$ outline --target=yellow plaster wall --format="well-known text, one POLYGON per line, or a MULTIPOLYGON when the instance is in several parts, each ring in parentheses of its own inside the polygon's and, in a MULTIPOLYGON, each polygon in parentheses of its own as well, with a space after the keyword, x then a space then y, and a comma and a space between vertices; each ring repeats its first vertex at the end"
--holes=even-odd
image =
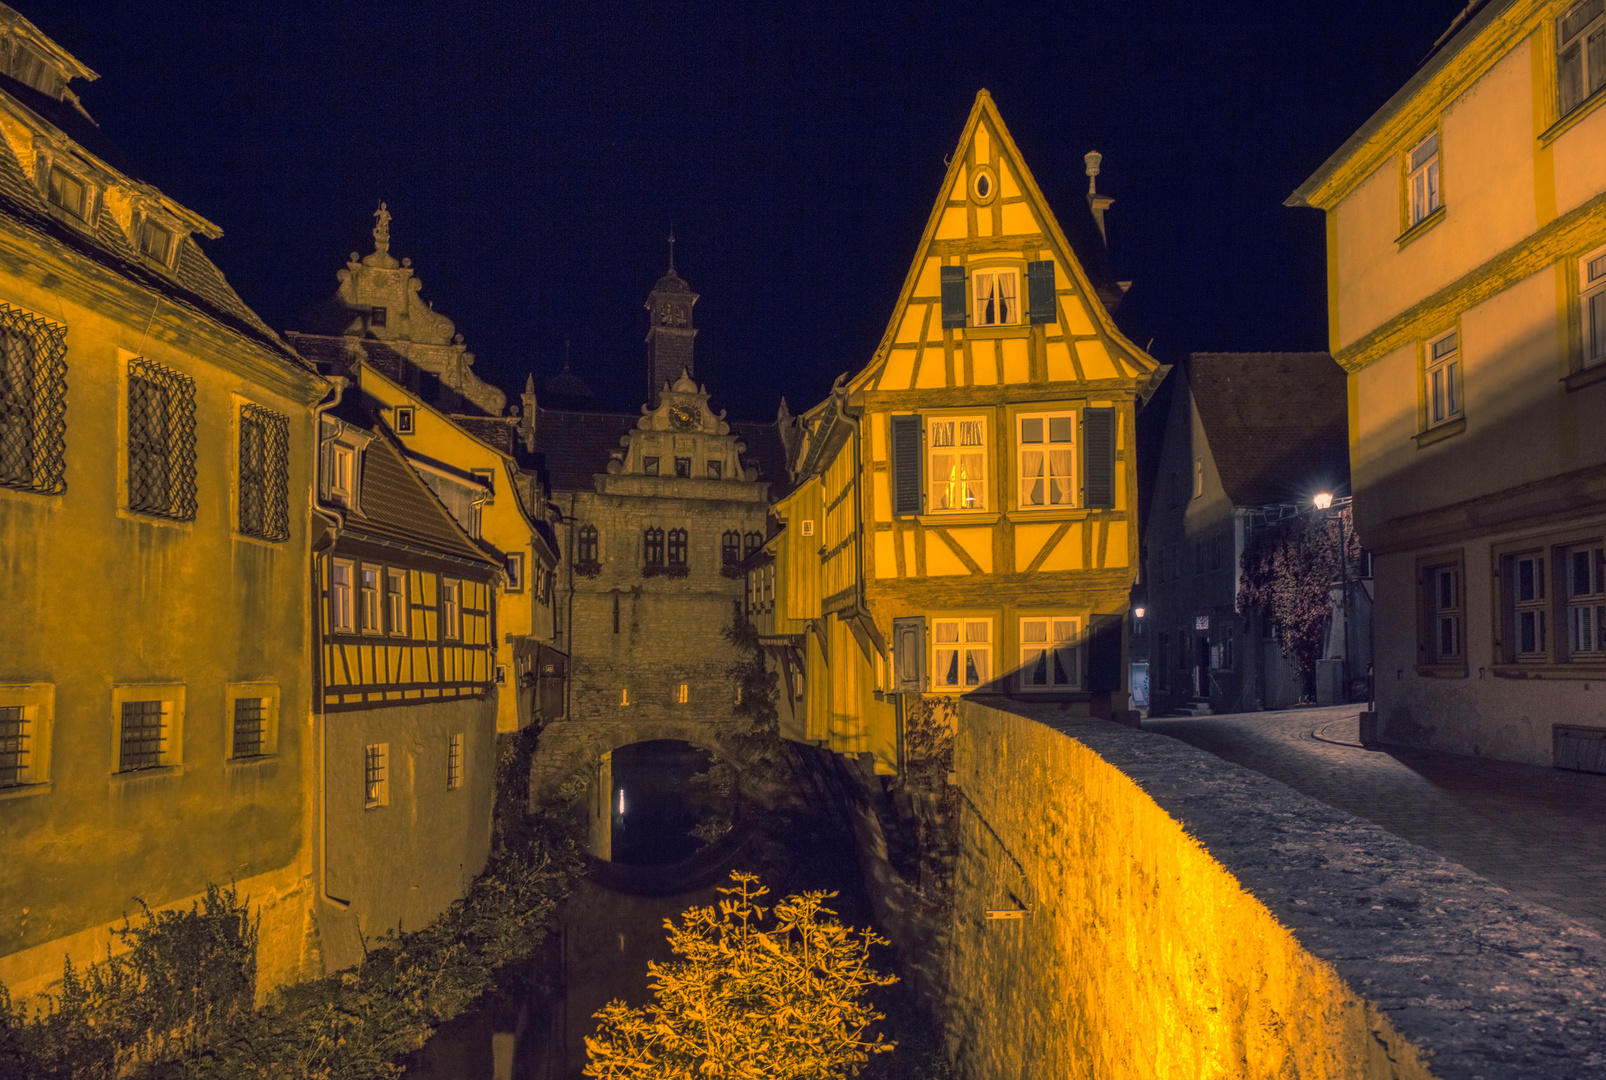
POLYGON ((948 1039, 964 1076, 976 1080, 1431 1080, 1416 1051, 1326 963, 1308 953, 1285 927, 1139 786, 1087 746, 1037 721, 964 701, 956 744, 955 769, 964 795, 947 974, 948 1039), (1022 919, 987 919, 986 912, 1019 910, 1022 900, 1031 911, 1022 919))
POLYGON ((5 856, 0 862, 0 977, 22 995, 60 976, 63 953, 87 963, 138 895, 155 907, 185 904, 212 883, 247 882, 278 898, 263 922, 264 985, 293 978, 305 962, 303 920, 277 909, 299 896, 310 869, 308 635, 308 502, 314 462, 311 408, 328 387, 265 349, 8 223, 0 225, 0 300, 67 327, 66 492, 53 497, 0 489, 0 606, 21 616, 0 624, 0 684, 52 684, 55 696, 48 783, 6 790, 0 800, 5 856), (188 523, 155 518, 126 510, 126 367, 136 354, 178 370, 195 380, 196 517, 188 523), (246 400, 289 417, 289 539, 272 543, 236 534, 237 411, 246 400), (164 768, 119 774, 114 685, 182 686, 183 713, 174 762, 164 768), (272 683, 279 694, 278 742, 273 756, 229 762, 228 685, 272 683))

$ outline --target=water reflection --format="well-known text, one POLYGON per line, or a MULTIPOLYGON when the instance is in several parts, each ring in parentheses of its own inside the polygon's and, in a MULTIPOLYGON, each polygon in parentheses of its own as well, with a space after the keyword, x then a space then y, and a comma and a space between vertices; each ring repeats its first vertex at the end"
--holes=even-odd
MULTIPOLYGON (((698 887, 655 895, 609 888, 609 863, 579 885, 562 910, 559 927, 545 949, 476 1012, 446 1026, 408 1066, 407 1077, 428 1080, 579 1080, 586 1060, 584 1037, 597 1029, 592 1014, 616 996, 636 1005, 648 1000, 647 962, 671 959, 662 923, 692 906, 714 904, 720 896, 716 890, 733 866, 758 872, 775 896, 808 889, 836 890, 840 894, 828 904, 850 925, 867 925, 871 915, 851 838, 833 822, 810 816, 759 814, 742 833, 705 848, 697 837, 690 837, 692 859, 720 855, 698 875, 698 887)), ((649 764, 630 785, 625 787, 626 829, 686 848, 686 837, 706 815, 665 801, 651 817, 644 807, 654 805, 655 776, 675 774, 649 764)), ((672 880, 688 861, 668 864, 612 867, 642 881, 656 873, 672 880)), ((610 807, 618 807, 617 788, 608 799, 610 807)), ((626 844, 649 843, 630 836, 626 844)))

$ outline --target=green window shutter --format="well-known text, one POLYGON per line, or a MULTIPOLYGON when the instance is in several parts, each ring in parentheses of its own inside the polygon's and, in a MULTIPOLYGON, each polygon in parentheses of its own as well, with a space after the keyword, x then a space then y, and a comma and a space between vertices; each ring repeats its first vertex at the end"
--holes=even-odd
POLYGON ((965 269, 959 266, 945 266, 940 268, 940 278, 943 328, 963 328, 966 324, 966 300, 965 269))
POLYGON ((1114 494, 1115 459, 1114 454, 1115 410, 1110 408, 1088 408, 1083 411, 1084 482, 1083 486, 1084 506, 1091 509, 1113 509, 1115 505, 1114 494))
POLYGON ((893 510, 895 515, 917 515, 922 511, 921 418, 917 415, 896 415, 891 417, 892 435, 893 510))
POLYGON ((1034 324, 1044 324, 1055 322, 1055 262, 1049 261, 1028 262, 1027 269, 1029 323, 1034 324))

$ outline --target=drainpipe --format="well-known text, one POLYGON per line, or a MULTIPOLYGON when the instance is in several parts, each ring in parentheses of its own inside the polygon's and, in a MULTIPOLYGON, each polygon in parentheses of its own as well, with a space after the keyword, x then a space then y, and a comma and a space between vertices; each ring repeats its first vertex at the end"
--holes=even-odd
MULTIPOLYGON (((350 901, 332 896, 327 889, 328 730, 322 692, 315 703, 315 719, 318 729, 316 741, 319 751, 317 792, 319 892, 323 899, 343 910, 350 907, 350 901)), ((321 471, 321 436, 324 414, 338 406, 351 380, 341 376, 333 376, 328 378, 332 385, 331 396, 313 409, 315 474, 321 471)), ((345 527, 344 513, 323 507, 320 498, 321 484, 315 484, 311 497, 311 512, 331 523, 336 540, 345 527)), ((318 593, 318 576, 315 558, 312 563, 311 583, 314 599, 318 593)), ((312 637, 320 636, 317 618, 312 618, 312 637)), ((322 648, 319 642, 314 648, 322 648)))

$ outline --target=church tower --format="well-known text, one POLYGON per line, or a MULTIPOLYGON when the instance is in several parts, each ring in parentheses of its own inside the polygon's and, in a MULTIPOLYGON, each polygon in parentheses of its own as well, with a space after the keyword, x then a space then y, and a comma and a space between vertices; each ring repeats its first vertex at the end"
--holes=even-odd
POLYGON ((673 383, 683 373, 694 376, 694 339, 697 332, 694 326, 692 309, 699 297, 675 271, 673 253, 675 240, 672 232, 669 238, 669 267, 650 292, 645 305, 649 313, 649 327, 646 337, 647 351, 648 401, 650 408, 657 408, 660 394, 666 383, 673 383))

